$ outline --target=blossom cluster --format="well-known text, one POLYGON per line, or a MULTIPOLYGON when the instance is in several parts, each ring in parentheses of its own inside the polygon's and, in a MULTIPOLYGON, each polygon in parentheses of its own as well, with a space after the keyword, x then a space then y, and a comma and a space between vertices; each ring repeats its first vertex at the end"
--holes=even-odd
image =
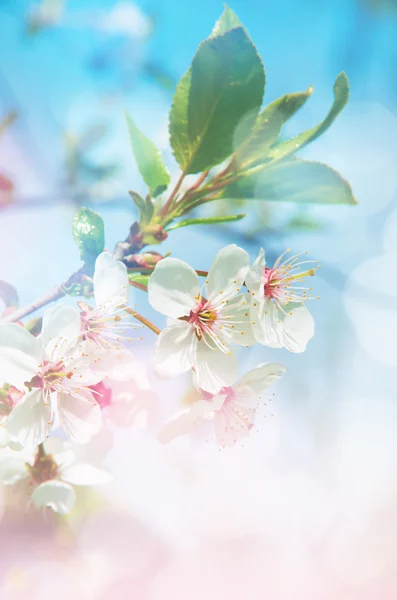
MULTIPOLYGON (((79 447, 89 444, 101 429, 105 411, 110 409, 120 424, 151 401, 149 383, 137 384, 146 369, 129 350, 131 331, 144 323, 149 323, 129 307, 129 278, 126 266, 106 251, 97 257, 93 279, 93 295, 96 305, 63 303, 49 309, 43 314, 40 334, 34 334, 21 322, 0 324, 0 439, 1 445, 0 478, 6 486, 28 481, 31 489, 31 502, 38 507, 49 507, 63 515, 73 507, 75 500, 73 485, 104 483, 110 475, 101 465, 79 460, 79 447), (126 398, 111 393, 107 381, 125 381, 133 393, 126 398)), ((285 348, 293 352, 303 352, 314 333, 314 322, 305 304, 312 296, 304 281, 313 275, 316 267, 286 251, 270 268, 266 263, 263 249, 252 265, 246 251, 235 245, 228 245, 217 254, 202 286, 198 273, 184 261, 170 257, 159 260, 151 274, 147 288, 149 302, 154 309, 168 318, 166 328, 158 334, 154 352, 154 371, 158 376, 169 377, 191 371, 197 394, 195 401, 165 424, 158 435, 159 442, 167 442, 206 423, 212 426, 214 440, 220 447, 231 446, 252 429, 257 411, 263 404, 262 393, 285 373, 285 367, 278 363, 262 363, 238 378, 237 346, 260 344, 274 348, 285 348)))

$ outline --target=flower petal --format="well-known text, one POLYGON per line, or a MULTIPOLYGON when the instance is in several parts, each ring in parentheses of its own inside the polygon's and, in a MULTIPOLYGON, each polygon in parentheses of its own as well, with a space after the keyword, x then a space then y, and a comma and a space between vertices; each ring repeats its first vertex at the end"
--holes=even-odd
POLYGON ((0 424, 0 449, 3 449, 7 447, 9 443, 10 439, 9 435, 6 428, 3 424, 0 424))
POLYGON ((0 325, 0 379, 22 390, 25 382, 30 381, 37 372, 40 361, 42 356, 40 344, 37 339, 21 326, 13 323, 0 325))
POLYGON ((151 390, 151 383, 150 385, 148 366, 142 361, 140 361, 135 358, 134 367, 135 367, 134 376, 134 381, 140 390, 151 390))
POLYGON ((48 507, 58 514, 65 515, 74 507, 76 500, 76 495, 72 487, 68 484, 61 481, 51 480, 43 483, 36 488, 31 496, 31 500, 37 508, 44 508, 48 507))
POLYGON ((95 301, 97 305, 106 307, 115 306, 128 305, 129 288, 128 275, 126 266, 120 261, 116 260, 109 252, 103 252, 96 258, 94 277, 93 276, 95 301))
POLYGON ((155 361, 156 371, 161 375, 171 377, 187 371, 191 368, 194 362, 197 344, 197 338, 195 334, 194 329, 190 324, 184 321, 181 321, 176 324, 169 327, 162 331, 157 339, 155 349, 155 361))
POLYGON ((239 380, 233 388, 239 393, 246 392, 246 393, 259 394, 263 392, 267 387, 278 380, 285 373, 286 369, 284 366, 278 363, 263 363, 254 368, 249 371, 242 377, 239 380))
POLYGON ((128 391, 122 392, 114 395, 110 404, 107 408, 108 414, 113 423, 118 427, 123 428, 134 427, 144 429, 153 421, 158 403, 158 397, 156 393, 149 389, 140 389, 133 385, 131 380, 128 391))
POLYGON ((41 390, 33 390, 26 395, 14 408, 8 417, 7 422, 7 429, 11 438, 24 446, 34 447, 43 442, 48 435, 51 428, 51 408, 49 404, 44 402, 44 398, 41 390))
POLYGON ((149 302, 155 310, 163 314, 172 318, 178 318, 183 316, 187 316, 194 307, 196 303, 195 297, 200 295, 200 289, 199 278, 197 274, 188 264, 181 260, 174 258, 165 258, 157 263, 156 267, 149 280, 148 287, 148 296, 149 302))
POLYGON ((52 362, 56 362, 63 359, 65 355, 76 343, 80 334, 80 313, 77 307, 63 304, 59 304, 49 309, 44 313, 42 330, 37 339, 41 340, 42 345, 45 350, 46 358, 52 362))
POLYGON ((107 483, 111 478, 111 474, 108 470, 85 463, 71 465, 62 470, 61 476, 63 481, 76 485, 97 485, 107 483))
POLYGON ((282 322, 283 344, 289 351, 297 353, 304 352, 308 342, 313 337, 315 327, 313 317, 304 304, 301 304, 292 309, 288 315, 280 314, 280 318, 283 318, 282 322))
POLYGON ((200 421, 205 418, 214 411, 214 407, 211 401, 207 400, 198 400, 188 408, 179 412, 167 421, 157 437, 160 443, 164 444, 168 443, 177 437, 192 432, 200 421))
POLYGON ((226 290, 231 293, 234 291, 237 292, 243 284, 250 265, 249 255, 246 251, 234 244, 231 244, 222 249, 215 257, 209 271, 206 286, 208 299, 211 300, 226 290))
POLYGON ((76 443, 85 443, 89 441, 93 435, 99 431, 102 423, 100 406, 89 392, 81 390, 79 392, 79 398, 67 393, 58 393, 58 412, 60 423, 63 428, 69 435, 72 441, 76 443))
POLYGON ((279 348, 283 347, 283 335, 282 324, 277 306, 271 300, 267 299, 263 302, 257 302, 254 297, 251 302, 250 313, 252 321, 252 330, 256 340, 260 343, 272 347, 279 348))
POLYGON ((74 454, 75 454, 73 445, 69 442, 70 441, 60 437, 56 437, 52 434, 45 440, 44 444, 44 449, 47 454, 51 454, 54 458, 57 464, 61 465, 65 463, 65 460, 68 461, 67 464, 71 464, 74 459, 74 454))
POLYGON ((130 351, 123 347, 115 349, 117 348, 100 350, 95 354, 94 359, 90 367, 91 372, 96 374, 101 375, 101 380, 106 377, 116 381, 125 381, 134 379, 138 368, 136 359, 130 351))
POLYGON ((265 249, 261 248, 257 258, 254 262, 251 268, 248 272, 246 276, 245 281, 246 285, 249 290, 256 298, 260 298, 264 296, 264 283, 262 279, 264 272, 266 263, 264 250, 265 249))
POLYGON ((215 394, 223 387, 231 385, 235 380, 237 376, 237 358, 233 351, 227 354, 218 349, 214 350, 209 348, 202 340, 197 345, 196 361, 194 365, 196 370, 195 377, 197 386, 208 392, 215 394))
POLYGON ((71 387, 89 386, 97 383, 103 379, 103 375, 104 369, 101 364, 102 357, 107 356, 108 350, 104 350, 90 340, 86 340, 77 344, 64 358, 64 362, 65 370, 71 372, 72 376, 70 380, 71 387))
POLYGON ((221 447, 230 447, 240 440, 248 435, 254 424, 256 414, 255 410, 243 403, 237 402, 233 399, 224 404, 222 409, 214 416, 213 425, 217 444, 221 447))
POLYGON ((25 462, 22 458, 12 457, 10 456, 5 458, 0 461, 0 481, 7 485, 12 485, 20 481, 28 476, 28 473, 25 462))
POLYGON ((229 341, 235 344, 245 346, 250 346, 256 343, 252 328, 250 309, 251 295, 247 292, 234 297, 225 305, 221 312, 221 316, 223 320, 223 328, 218 332, 221 338, 225 338, 229 341), (227 324, 229 320, 230 325, 227 324))

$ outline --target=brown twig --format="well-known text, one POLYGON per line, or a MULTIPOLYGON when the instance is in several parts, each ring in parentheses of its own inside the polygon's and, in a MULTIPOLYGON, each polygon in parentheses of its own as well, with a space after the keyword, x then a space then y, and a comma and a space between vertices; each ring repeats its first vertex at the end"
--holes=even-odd
POLYGON ((209 170, 205 170, 197 180, 187 191, 184 196, 185 197, 187 196, 192 192, 198 189, 208 176, 209 172, 209 170))
MULTIPOLYGON (((135 273, 140 273, 144 275, 153 273, 155 267, 147 267, 143 268, 137 267, 131 267, 133 268, 128 268, 128 272, 132 273, 137 272, 135 273)), ((198 275, 202 277, 207 277, 208 275, 208 271, 200 270, 195 270, 197 274, 198 275)), ((138 282, 131 282, 130 280, 130 285, 134 285, 138 282)), ((143 285, 141 284, 137 284, 141 286, 143 285)), ((146 289, 146 286, 142 286, 145 287, 146 289)), ((148 290, 143 290, 146 291, 148 290)))
POLYGON ((161 333, 161 330, 158 328, 152 323, 144 317, 132 309, 128 307, 125 310, 126 312, 139 321, 158 335, 161 333))
POLYGON ((136 288, 141 290, 142 291, 147 292, 147 286, 134 281, 129 281, 129 285, 136 288))

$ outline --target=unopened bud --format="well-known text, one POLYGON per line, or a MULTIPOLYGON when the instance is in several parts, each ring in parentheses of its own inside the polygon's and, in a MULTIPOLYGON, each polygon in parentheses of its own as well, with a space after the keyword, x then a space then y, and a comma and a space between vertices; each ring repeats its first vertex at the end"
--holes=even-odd
POLYGON ((159 261, 163 259, 163 256, 158 253, 154 252, 148 252, 140 254, 133 254, 127 255, 124 259, 124 263, 130 268, 135 268, 139 267, 144 268, 151 268, 155 266, 159 261))

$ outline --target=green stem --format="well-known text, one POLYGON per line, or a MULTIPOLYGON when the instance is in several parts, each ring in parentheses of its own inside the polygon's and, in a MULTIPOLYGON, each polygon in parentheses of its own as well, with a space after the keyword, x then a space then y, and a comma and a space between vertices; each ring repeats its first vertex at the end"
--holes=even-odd
POLYGON ((182 173, 175 187, 171 193, 166 203, 162 209, 160 210, 159 215, 160 217, 164 217, 168 214, 167 213, 171 207, 174 199, 181 186, 186 175, 186 168, 182 173))
POLYGON ((236 214, 238 215, 233 215, 221 217, 203 217, 191 218, 184 221, 180 221, 172 225, 167 228, 167 232, 184 227, 188 226, 197 225, 210 225, 217 224, 221 222, 225 223, 238 221, 245 217, 245 214, 236 214))
MULTIPOLYGON (((208 186, 208 187, 198 191, 194 193, 189 196, 189 200, 196 200, 204 197, 203 202, 209 201, 205 196, 208 194, 212 195, 212 193, 221 190, 225 187, 231 184, 236 182, 242 175, 238 174, 233 177, 229 177, 225 179, 221 179, 215 178, 208 186)), ((192 205, 188 204, 188 209, 191 210, 191 206, 192 205)))
POLYGON ((205 203, 209 202, 214 201, 221 198, 221 191, 217 191, 215 194, 207 196, 207 197, 197 199, 194 203, 190 204, 188 210, 191 211, 205 203))
POLYGON ((207 178, 209 174, 210 170, 205 170, 196 181, 185 193, 175 206, 173 211, 167 211, 168 213, 163 220, 162 225, 165 229, 175 218, 181 216, 187 212, 186 207, 186 202, 190 194, 198 191, 201 186, 207 178))

